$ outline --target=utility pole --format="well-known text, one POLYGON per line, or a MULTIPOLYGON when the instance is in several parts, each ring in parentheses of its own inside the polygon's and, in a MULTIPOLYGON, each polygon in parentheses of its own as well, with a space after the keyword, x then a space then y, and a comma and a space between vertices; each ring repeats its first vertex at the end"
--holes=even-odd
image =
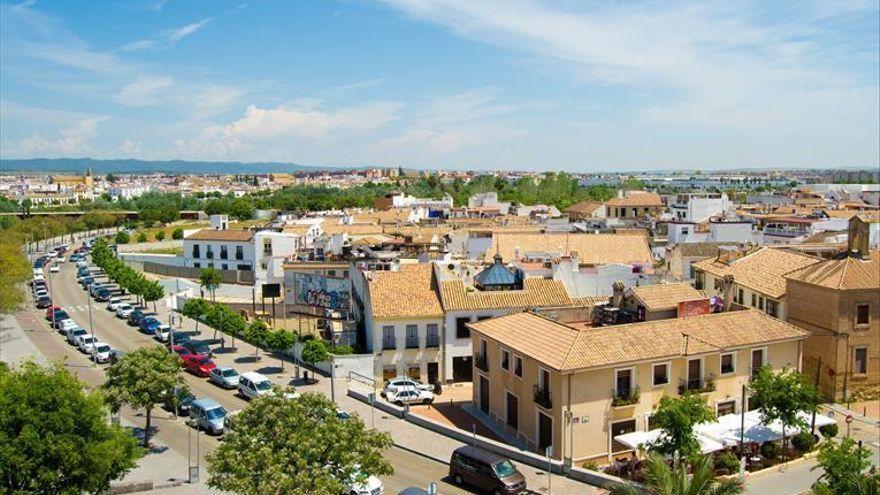
POLYGON ((87 296, 88 307, 89 317, 89 323, 91 336, 93 341, 92 348, 92 365, 93 367, 97 365, 97 358, 94 331, 92 314, 92 310, 91 297, 87 296))

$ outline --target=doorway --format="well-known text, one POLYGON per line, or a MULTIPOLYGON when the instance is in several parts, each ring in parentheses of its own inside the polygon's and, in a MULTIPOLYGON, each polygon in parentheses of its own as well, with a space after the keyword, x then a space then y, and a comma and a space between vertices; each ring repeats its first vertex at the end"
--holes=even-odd
POLYGON ((518 397, 509 392, 506 392, 506 425, 512 429, 518 431, 518 397))
POLYGON ((539 411, 538 410, 537 415, 538 426, 537 427, 538 431, 537 446, 539 451, 544 452, 547 447, 552 446, 553 440, 553 422, 551 417, 539 411))
POLYGON ((453 382, 471 382, 473 374, 473 356, 462 356, 460 357, 453 357, 453 382))

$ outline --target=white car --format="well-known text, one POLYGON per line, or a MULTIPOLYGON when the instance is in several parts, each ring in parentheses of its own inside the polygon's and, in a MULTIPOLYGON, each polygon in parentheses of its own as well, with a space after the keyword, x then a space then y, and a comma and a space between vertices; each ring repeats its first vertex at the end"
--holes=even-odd
POLYGON ((33 270, 33 276, 35 277, 44 275, 44 272, 42 268, 36 268, 34 269, 33 270))
POLYGON ((59 255, 56 259, 56 263, 64 263, 65 261, 65 259, 63 255, 59 255))
POLYGON ((170 326, 166 324, 160 324, 160 326, 154 331, 153 338, 161 342, 168 342, 172 330, 170 326))
POLYGON ((78 268, 82 267, 86 267, 88 266, 88 262, 84 260, 82 260, 76 262, 76 267, 78 268))
POLYGON ((108 301, 107 305, 107 309, 115 312, 117 308, 122 302, 120 298, 116 297, 111 297, 108 301))
POLYGON ((240 375, 238 390, 239 394, 244 398, 250 400, 262 396, 274 393, 272 382, 265 376, 256 372, 245 372, 240 375))
POLYGON ((98 342, 94 344, 95 354, 95 358, 97 362, 101 363, 105 363, 110 361, 110 357, 111 347, 109 344, 102 342, 98 342))
POLYGON ((35 291, 34 296, 37 300, 38 299, 42 297, 47 297, 49 296, 48 292, 44 289, 39 289, 35 291))
POLYGON ((127 318, 134 310, 133 306, 127 303, 121 303, 117 306, 116 310, 116 316, 123 319, 127 318))
POLYGON ((347 488, 346 493, 360 495, 380 495, 384 493, 384 485, 378 477, 371 475, 365 481, 360 483, 356 482, 350 483, 347 488))
POLYGON ((86 335, 87 331, 83 328, 77 327, 67 332, 67 339, 69 344, 74 345, 78 345, 77 339, 81 336, 86 335))
POLYGON ((50 273, 56 273, 60 272, 60 266, 56 264, 53 264, 50 268, 50 273))
POLYGON ((398 377, 387 382, 382 392, 382 396, 386 396, 393 393, 402 388, 412 388, 429 391, 433 391, 433 386, 429 384, 423 384, 422 382, 406 377, 398 377))
POLYGON ((46 255, 49 258, 56 258, 58 255, 59 254, 55 251, 54 250, 47 252, 46 255))
POLYGON ((405 404, 431 404, 434 399, 433 393, 429 391, 413 387, 402 387, 386 394, 386 399, 390 402, 402 406, 405 404))
POLYGON ((76 322, 69 318, 60 322, 58 328, 59 332, 63 335, 67 335, 70 331, 80 327, 76 322))
POLYGON ((97 338, 92 336, 88 334, 83 334, 78 339, 78 346, 80 351, 89 355, 94 344, 98 342, 97 338))

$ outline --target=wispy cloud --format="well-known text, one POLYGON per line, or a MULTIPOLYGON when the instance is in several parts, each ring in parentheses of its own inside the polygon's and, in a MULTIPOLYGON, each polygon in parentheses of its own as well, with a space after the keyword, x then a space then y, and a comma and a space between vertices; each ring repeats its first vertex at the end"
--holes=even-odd
POLYGON ((154 49, 159 50, 167 49, 202 29, 213 21, 213 17, 208 17, 179 27, 162 31, 155 36, 150 38, 135 40, 120 47, 120 51, 131 52, 154 49))
POLYGON ((15 156, 28 157, 39 156, 52 157, 57 156, 61 157, 82 156, 91 152, 90 141, 97 136, 97 128, 100 123, 109 120, 109 116, 102 115, 85 118, 76 122, 71 126, 60 130, 57 137, 48 138, 41 134, 37 133, 16 142, 3 141, 3 151, 5 156, 15 156))

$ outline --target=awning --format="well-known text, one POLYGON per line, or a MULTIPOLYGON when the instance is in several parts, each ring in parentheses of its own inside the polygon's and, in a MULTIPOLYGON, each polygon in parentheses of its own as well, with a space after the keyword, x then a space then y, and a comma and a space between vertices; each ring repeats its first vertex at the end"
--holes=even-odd
MULTIPOLYGON (((638 431, 616 436, 614 439, 620 443, 632 449, 637 450, 646 448, 648 444, 655 441, 660 438, 663 432, 660 428, 648 431, 638 431)), ((723 450, 725 446, 721 443, 704 435, 698 433, 697 438, 701 448, 701 453, 706 454, 717 451, 723 450)))
MULTIPOLYGON (((722 443, 727 446, 737 445, 741 438, 746 442, 763 443, 769 441, 774 441, 782 438, 782 424, 776 420, 767 425, 761 424, 761 416, 758 410, 746 412, 744 417, 739 414, 730 414, 718 417, 717 421, 696 426, 699 432, 722 443)), ((816 414, 816 428, 836 423, 835 419, 821 414, 816 414)), ((802 411, 798 416, 805 421, 807 425, 811 425, 812 415, 802 411)), ((796 431, 786 431, 787 436, 792 436, 796 431)))

